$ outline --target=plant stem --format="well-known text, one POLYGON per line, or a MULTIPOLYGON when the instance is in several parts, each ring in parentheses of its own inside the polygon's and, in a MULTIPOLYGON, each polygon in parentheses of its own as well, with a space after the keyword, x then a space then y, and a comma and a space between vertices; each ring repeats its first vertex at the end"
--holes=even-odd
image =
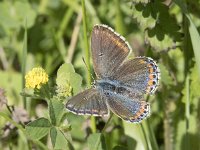
POLYGON ((190 86, 189 79, 189 75, 187 75, 186 80, 186 96, 185 111, 186 125, 186 139, 185 148, 188 149, 189 149, 190 145, 189 140, 188 129, 189 131, 189 124, 190 110, 190 88, 189 90, 190 86))
POLYGON ((8 104, 6 104, 6 106, 7 108, 10 113, 11 114, 12 114, 12 110, 10 108, 8 104))
POLYGON ((97 132, 96 131, 96 120, 94 116, 91 116, 91 128, 93 133, 97 132))
POLYGON ((102 133, 104 133, 107 127, 111 121, 113 116, 113 113, 111 113, 109 118, 104 127, 102 130, 102 133))
MULTIPOLYGON (((25 30, 23 44, 23 48, 22 63, 22 68, 21 66, 22 70, 21 68, 22 76, 22 91, 25 87, 25 78, 26 66, 27 52, 27 19, 25 19, 25 30)), ((25 109, 27 108, 26 97, 23 97, 23 105, 25 109)))
POLYGON ((159 150, 158 145, 156 140, 155 135, 151 126, 148 119, 147 120, 147 125, 149 133, 150 138, 149 138, 151 142, 152 149, 155 150, 159 150))
MULTIPOLYGON (((105 131, 107 127, 112 119, 113 115, 113 113, 111 113, 109 118, 101 132, 103 134, 105 131)), ((99 139, 96 145, 98 146, 99 145, 101 141, 99 139)))
POLYGON ((74 12, 72 8, 69 8, 65 13, 60 25, 58 30, 56 34, 56 41, 58 48, 63 60, 64 61, 66 62, 65 58, 66 52, 66 47, 64 43, 63 36, 66 28, 67 28, 71 18, 72 18, 73 12, 74 12))
POLYGON ((150 150, 148 149, 150 149, 148 143, 147 137, 143 124, 141 122, 140 126, 142 130, 146 144, 146 149, 150 150))
POLYGON ((71 63, 74 55, 75 50, 77 43, 77 42, 79 35, 80 30, 80 26, 82 19, 82 13, 81 10, 78 14, 74 28, 72 33, 72 37, 70 43, 67 54, 65 57, 65 62, 71 63))
POLYGON ((84 38, 84 42, 85 56, 86 64, 88 68, 87 77, 87 82, 89 86, 91 83, 91 79, 90 72, 91 74, 90 59, 89 44, 87 34, 87 23, 86 18, 88 17, 86 17, 85 2, 86 1, 82 0, 82 8, 83 18, 83 22, 84 38))
POLYGON ((46 100, 45 97, 35 96, 34 94, 30 94, 23 92, 19 94, 24 97, 29 97, 35 99, 42 99, 46 100))
MULTIPOLYGON (((84 0, 81 0, 82 4, 82 8, 83 20, 83 24, 84 38, 84 42, 85 56, 86 64, 88 68, 87 75, 87 83, 89 87, 91 83, 91 75, 90 77, 91 73, 90 60, 89 44, 88 42, 87 31, 87 22, 86 20, 87 16, 86 18, 85 2, 84 0)), ((96 124, 95 119, 92 115, 91 117, 91 124, 92 132, 95 133, 96 131, 96 124)))

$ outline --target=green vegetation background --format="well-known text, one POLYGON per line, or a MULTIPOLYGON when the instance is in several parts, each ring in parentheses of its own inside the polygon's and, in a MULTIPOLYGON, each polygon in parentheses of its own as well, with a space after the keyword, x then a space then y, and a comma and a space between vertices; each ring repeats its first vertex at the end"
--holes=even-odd
MULTIPOLYGON (((26 131, 23 129, 25 124, 12 121, 12 115, 5 106, 0 109, 0 149, 30 149, 34 148, 39 149, 57 149, 56 145, 64 145, 66 149, 112 149, 117 150, 122 149, 133 150, 149 149, 184 150, 196 150, 200 149, 200 49, 200 38, 199 34, 200 30, 200 0, 156 0, 148 2, 147 0, 135 0, 131 1, 119 0, 31 0, 0 0, 0 87, 6 91, 5 95, 9 106, 22 109, 24 106, 24 99, 20 94, 24 86, 24 74, 34 67, 41 66, 46 70, 49 75, 52 82, 55 82, 58 68, 64 63, 72 63, 76 72, 82 76, 83 80, 82 88, 88 87, 91 79, 88 75, 87 68, 83 62, 82 57, 86 58, 86 63, 92 64, 89 56, 90 48, 90 34, 92 29, 95 24, 103 23, 113 28, 127 39, 133 49, 133 53, 129 56, 132 58, 136 56, 146 56, 151 57, 158 62, 161 72, 161 78, 160 85, 155 95, 145 97, 151 104, 151 116, 140 124, 134 124, 128 123, 114 116, 107 125, 107 118, 93 118, 74 115, 66 112, 62 126, 56 127, 52 127, 50 135, 46 135, 46 131, 40 141, 26 136, 26 131), (60 140, 57 144, 54 138, 50 140, 51 135, 59 137, 60 140), (106 124, 106 130, 103 129, 106 124)), ((47 103, 43 100, 29 99, 26 99, 26 109, 32 121, 37 118, 48 117, 47 103)), ((0 101, 4 95, 0 93, 0 101)))

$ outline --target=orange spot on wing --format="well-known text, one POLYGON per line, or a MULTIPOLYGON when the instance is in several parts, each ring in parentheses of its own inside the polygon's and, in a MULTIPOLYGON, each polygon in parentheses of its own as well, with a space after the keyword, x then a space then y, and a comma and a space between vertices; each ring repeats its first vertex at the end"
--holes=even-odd
POLYGON ((149 68, 149 70, 150 74, 154 72, 153 68, 149 68))
POLYGON ((155 77, 151 74, 149 76, 150 81, 151 80, 155 77))
POLYGON ((151 86, 153 85, 153 80, 149 80, 151 81, 148 81, 148 85, 151 86))
POLYGON ((135 116, 131 117, 131 120, 135 120, 139 118, 144 112, 144 110, 142 109, 136 113, 135 116))

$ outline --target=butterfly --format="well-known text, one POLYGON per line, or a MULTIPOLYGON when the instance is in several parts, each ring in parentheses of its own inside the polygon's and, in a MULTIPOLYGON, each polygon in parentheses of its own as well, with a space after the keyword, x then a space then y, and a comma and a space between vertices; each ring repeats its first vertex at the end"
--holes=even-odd
POLYGON ((127 121, 135 123, 141 122, 145 118, 150 115, 150 104, 144 100, 144 94, 153 94, 156 90, 158 86, 159 82, 160 72, 158 67, 155 61, 148 57, 137 57, 128 61, 127 57, 131 50, 129 45, 122 36, 117 33, 111 28, 106 25, 95 25, 92 32, 91 39, 91 47, 93 64, 95 73, 97 78, 91 88, 84 91, 72 97, 66 104, 66 108, 71 112, 80 115, 85 115, 104 116, 109 115, 110 110, 115 114, 121 118, 127 121))

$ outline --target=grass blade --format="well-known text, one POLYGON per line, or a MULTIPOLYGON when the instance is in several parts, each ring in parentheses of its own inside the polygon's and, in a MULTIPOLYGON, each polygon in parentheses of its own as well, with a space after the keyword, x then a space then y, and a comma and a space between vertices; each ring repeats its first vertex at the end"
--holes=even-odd
MULTIPOLYGON (((82 2, 82 6, 83 20, 83 24, 84 38, 84 42, 85 56, 86 64, 88 68, 87 75, 87 85, 90 86, 91 82, 91 75, 90 77, 91 73, 90 58, 89 44, 87 34, 87 23, 86 19, 87 19, 85 6, 85 2, 84 0, 80 1, 82 2)), ((93 133, 97 132, 96 131, 96 126, 95 119, 92 115, 91 117, 91 125, 93 133)))
POLYGON ((198 67, 199 77, 200 79, 200 58, 199 60, 200 56, 199 46, 200 36, 193 22, 192 21, 190 16, 188 15, 190 14, 186 14, 187 19, 188 17, 189 23, 189 31, 191 40, 194 53, 196 62, 198 67))
MULTIPOLYGON (((25 19, 25 30, 24 34, 23 47, 22 62, 21 73, 22 71, 22 91, 25 87, 25 79, 26 67, 27 53, 27 19, 25 19)), ((23 97, 23 105, 26 110, 27 105, 26 101, 26 97, 23 97)))
POLYGON ((200 36, 197 29, 194 24, 187 10, 186 4, 181 0, 175 0, 175 2, 181 9, 183 13, 184 13, 188 20, 188 28, 191 40, 194 53, 196 62, 197 64, 199 76, 200 79, 200 55, 199 46, 200 36))
POLYGON ((185 110, 186 124, 186 144, 185 142, 186 149, 189 149, 190 145, 189 141, 189 137, 188 133, 190 121, 189 123, 190 118, 189 120, 190 116, 190 85, 189 81, 190 83, 189 78, 189 74, 186 78, 186 97, 185 110))
POLYGON ((154 133, 151 125, 150 124, 149 120, 147 118, 146 122, 147 124, 147 128, 149 132, 149 139, 151 143, 151 146, 153 150, 159 150, 158 144, 156 140, 155 133, 154 133))

